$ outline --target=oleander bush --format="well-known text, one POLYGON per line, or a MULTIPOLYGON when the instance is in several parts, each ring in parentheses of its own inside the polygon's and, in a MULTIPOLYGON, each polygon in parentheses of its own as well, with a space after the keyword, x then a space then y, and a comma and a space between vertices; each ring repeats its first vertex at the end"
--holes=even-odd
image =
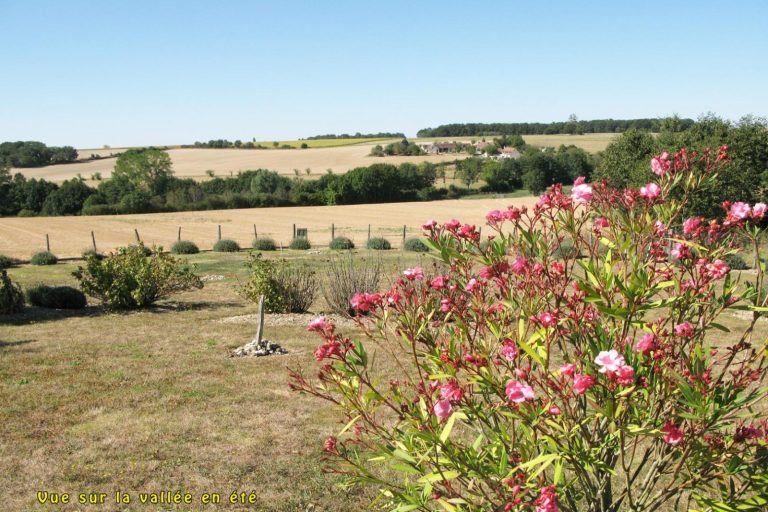
POLYGON ((289 245, 289 249, 296 250, 307 250, 311 249, 311 245, 308 239, 304 237, 296 237, 291 241, 289 245))
POLYGON ((224 239, 217 241, 213 248, 214 252, 236 252, 240 251, 240 246, 236 241, 228 239, 224 239))
POLYGON ((29 262, 33 265, 41 266, 50 265, 54 265, 58 262, 58 258, 50 252, 46 251, 41 251, 34 254, 29 262))
POLYGON ((371 250, 390 250, 391 246, 390 242, 386 239, 381 237, 375 237, 368 240, 367 244, 367 248, 371 250))
POLYGON ((11 278, 7 274, 7 273, 4 269, 0 271, 0 315, 12 314, 21 311, 24 306, 24 295, 19 285, 12 282, 11 278))
POLYGON ((346 237, 342 236, 338 236, 333 239, 329 244, 329 248, 333 250, 349 250, 354 249, 355 246, 352 240, 346 237))
POLYGON ((377 506, 396 511, 553 511, 764 510, 768 499, 768 436, 765 337, 754 332, 760 313, 768 311, 763 267, 737 278, 724 258, 738 249, 736 237, 746 237, 756 252, 764 235, 765 204, 725 203, 725 219, 684 218, 690 196, 712 184, 728 160, 725 146, 717 152, 662 154, 652 160, 647 184, 638 189, 614 190, 604 182, 588 184, 577 178, 570 195, 553 185, 531 209, 512 207, 486 215, 495 242, 481 249, 478 227, 456 221, 424 224, 427 242, 450 271, 428 278, 420 267, 408 268, 390 290, 362 290, 350 300, 365 341, 349 337, 323 316, 308 325, 322 340, 315 352, 318 368, 290 371, 291 388, 329 401, 338 410, 339 428, 323 444, 328 470, 345 476, 349 484, 368 484, 378 487, 377 506), (574 251, 554 257, 553 248, 565 237, 573 242, 574 251), (749 317, 738 329, 733 327, 733 310, 749 317))
POLYGON ((403 251, 416 252, 428 252, 429 248, 427 244, 420 238, 411 238, 406 240, 403 246, 403 251))
POLYGON ((25 294, 26 301, 31 305, 44 308, 59 309, 82 309, 86 307, 87 303, 87 298, 83 292, 75 288, 67 286, 51 286, 40 283, 26 289, 25 294))
POLYGON ((186 240, 180 240, 173 244, 171 248, 171 253, 174 254, 184 255, 187 254, 198 254, 200 251, 198 246, 194 242, 186 240))
POLYGON ((259 303, 261 296, 264 296, 265 311, 271 313, 304 313, 308 311, 314 302, 318 288, 318 283, 315 272, 308 266, 289 262, 283 259, 264 259, 261 254, 251 252, 246 265, 248 272, 248 280, 243 284, 238 286, 237 290, 241 296, 255 303, 259 303))
POLYGON ((145 256, 143 244, 121 248, 102 259, 92 256, 87 259, 84 266, 80 266, 73 274, 78 280, 83 293, 100 300, 107 310, 133 309, 146 307, 177 292, 203 288, 202 280, 194 273, 194 266, 190 266, 185 260, 162 253, 162 248, 157 248, 150 257, 145 256))
POLYGON ((253 243, 253 249, 259 251, 273 251, 278 250, 275 241, 271 238, 256 238, 253 243))

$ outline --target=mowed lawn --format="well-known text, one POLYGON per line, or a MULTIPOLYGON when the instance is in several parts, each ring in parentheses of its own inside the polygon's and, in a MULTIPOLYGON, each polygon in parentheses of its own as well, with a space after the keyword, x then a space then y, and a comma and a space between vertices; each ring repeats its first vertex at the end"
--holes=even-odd
MULTIPOLYGON (((321 472, 322 441, 342 428, 336 413, 326 403, 288 390, 286 368, 315 367, 313 351, 321 339, 305 330, 308 317, 267 316, 266 337, 287 347, 289 355, 237 360, 227 357, 228 351, 253 339, 255 323, 232 318, 255 313, 256 307, 237 296, 233 287, 244 278, 245 254, 203 254, 191 258, 201 275, 223 276, 223 280, 208 281, 202 290, 180 294, 146 311, 108 314, 95 305, 76 313, 27 307, 23 313, 0 318, 0 478, 1 510, 254 510, 287 511, 296 510, 361 511, 372 496, 372 490, 341 491, 338 477, 321 472), (134 504, 121 508, 114 504, 114 493, 164 492, 221 493, 223 504, 155 507, 134 504), (106 492, 109 498, 106 506, 38 505, 36 492, 46 490, 52 492, 106 492), (233 491, 258 494, 256 505, 231 505, 227 500, 233 491)), ((77 285, 71 274, 78 264, 70 263, 47 267, 21 267, 10 269, 11 277, 25 286, 38 282, 77 285)), ((394 251, 382 258, 388 274, 420 261, 427 266, 429 258, 394 251)), ((290 253, 286 257, 305 259, 322 273, 330 254, 290 253)), ((323 298, 317 298, 315 312, 325 309, 323 298)), ((379 257, 365 250, 359 258, 379 257)))

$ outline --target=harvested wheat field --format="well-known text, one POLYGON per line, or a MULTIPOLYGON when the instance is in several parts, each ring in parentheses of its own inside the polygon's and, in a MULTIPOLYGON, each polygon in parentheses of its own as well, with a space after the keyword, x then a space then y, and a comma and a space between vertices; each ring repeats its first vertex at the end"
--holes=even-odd
POLYGON ((76 257, 92 245, 91 232, 93 230, 99 251, 107 251, 135 242, 135 228, 146 245, 160 245, 168 249, 177 239, 179 226, 182 230, 181 239, 194 241, 203 249, 210 249, 217 240, 219 224, 224 238, 236 240, 242 247, 249 247, 254 237, 254 224, 260 237, 272 237, 278 244, 287 245, 292 237, 294 223, 299 228, 307 228, 310 242, 319 246, 326 246, 331 238, 331 224, 335 224, 335 234, 351 237, 358 246, 364 246, 371 224, 371 236, 384 236, 395 246, 401 246, 403 226, 407 226, 407 238, 421 234, 420 225, 430 218, 441 221, 455 218, 478 225, 484 224, 484 216, 489 210, 506 208, 510 204, 531 206, 536 200, 532 197, 402 203, 303 207, 261 208, 130 215, 62 217, 0 218, 0 254, 27 260, 34 252, 45 249, 46 234, 49 235, 51 251, 60 257, 76 257))
MULTIPOLYGON (((540 147, 558 147, 561 145, 573 145, 583 149, 588 152, 593 154, 604 150, 608 145, 618 134, 610 133, 593 133, 595 134, 572 135, 564 134, 542 135, 522 135, 525 142, 530 145, 540 147)), ((490 142, 496 136, 489 135, 485 136, 457 137, 433 137, 413 139, 416 142, 453 141, 469 141, 485 139, 490 142)))
MULTIPOLYGON (((303 149, 273 149, 265 150, 243 149, 175 148, 167 150, 172 160, 174 174, 179 177, 189 177, 197 179, 208 179, 207 171, 212 171, 219 176, 227 176, 242 171, 262 168, 273 170, 286 175, 294 175, 294 169, 298 169, 301 176, 306 177, 306 168, 311 170, 310 177, 322 175, 329 169, 336 173, 343 173, 356 167, 367 166, 376 163, 388 163, 397 165, 407 162, 419 163, 425 161, 433 162, 452 161, 458 158, 467 158, 466 154, 452 154, 438 155, 374 157, 368 156, 376 143, 367 143, 333 147, 326 147, 303 149)), ((55 165, 38 168, 13 169, 13 173, 19 172, 28 177, 60 182, 79 176, 89 181, 96 172, 106 179, 110 177, 115 164, 115 159, 107 158, 93 161, 55 165)), ((88 157, 90 150, 83 150, 83 156, 88 157)))

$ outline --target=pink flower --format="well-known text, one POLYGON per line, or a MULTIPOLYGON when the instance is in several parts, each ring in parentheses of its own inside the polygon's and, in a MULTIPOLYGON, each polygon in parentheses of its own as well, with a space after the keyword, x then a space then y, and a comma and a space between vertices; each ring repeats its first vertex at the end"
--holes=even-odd
POLYGON ((572 363, 566 363, 560 366, 560 371, 562 375, 567 376, 571 376, 575 373, 576 365, 572 363))
POLYGON ((756 203, 752 210, 752 217, 756 219, 760 219, 764 217, 765 214, 768 209, 768 205, 764 203, 756 203))
POLYGON ((438 417, 440 421, 444 421, 451 416, 453 412, 453 408, 450 401, 447 399, 441 399, 434 404, 433 410, 434 414, 438 417))
POLYGON ((610 227, 610 223, 608 220, 603 217, 597 217, 594 222, 594 226, 601 229, 610 227))
POLYGON ((582 395, 590 388, 594 385, 595 381, 593 377, 589 375, 576 373, 574 376, 573 388, 574 392, 578 395, 582 395))
POLYGON ((675 334, 680 337, 692 337, 694 334, 694 330, 692 325, 687 321, 679 324, 674 327, 675 334))
POLYGON ((424 278, 424 276, 422 268, 417 266, 413 268, 404 270, 403 275, 409 280, 413 281, 416 280, 420 280, 424 278))
POLYGON ((550 415, 555 416, 559 415, 561 414, 561 410, 557 405, 553 405, 549 408, 548 412, 550 415))
POLYGON ((515 274, 519 275, 524 273, 527 269, 528 265, 527 259, 523 256, 517 256, 513 262, 511 266, 511 271, 515 274))
POLYGON ((576 180, 579 183, 574 185, 571 192, 571 196, 575 204, 586 203, 592 200, 593 194, 592 187, 588 185, 583 183, 584 178, 582 177, 576 180), (580 183, 579 180, 582 180, 580 183))
POLYGON ((655 336, 651 334, 645 334, 634 346, 635 351, 643 353, 645 355, 649 354, 655 347, 655 336))
POLYGON ((447 282, 447 277, 443 276, 435 276, 430 283, 430 287, 436 290, 438 290, 442 289, 446 286, 447 282))
POLYGON ((541 313, 536 317, 539 323, 544 327, 551 327, 556 325, 558 320, 556 315, 548 311, 546 311, 541 313))
POLYGON ((617 351, 613 349, 609 351, 600 351, 594 362, 601 366, 599 372, 604 373, 608 372, 613 373, 617 371, 620 367, 624 366, 625 362, 624 358, 617 351))
POLYGON ((660 187, 655 183, 651 182, 640 188, 640 192, 639 196, 649 200, 654 200, 660 195, 661 191, 660 187))
POLYGON ((429 220, 427 221, 421 226, 423 230, 427 231, 431 231, 437 224, 438 223, 434 220, 429 220))
POLYGON ((513 361, 519 355, 519 351, 514 341, 510 339, 505 339, 502 344, 501 353, 508 361, 513 361))
POLYGON ((560 512, 557 503, 557 497, 555 487, 554 485, 543 488, 534 503, 536 505, 535 512, 560 512))
POLYGON ((681 243, 675 243, 674 248, 670 251, 672 256, 680 260, 691 259, 693 256, 689 246, 685 244, 681 243))
POLYGON ((723 260, 717 259, 711 263, 704 265, 703 270, 711 279, 718 279, 724 277, 731 269, 723 260))
POLYGON ((580 176, 574 181, 573 186, 578 186, 583 184, 586 182, 586 178, 584 176, 580 176))
POLYGON ((336 451, 336 447, 337 441, 335 437, 331 436, 325 440, 323 448, 323 451, 328 452, 334 452, 336 451))
POLYGON ((652 158, 651 163, 651 168, 652 172, 659 176, 662 176, 668 172, 671 166, 669 160, 669 156, 667 152, 664 152, 660 155, 652 158))
POLYGON ((498 210, 494 210, 486 213, 486 219, 489 225, 496 225, 500 223, 504 220, 504 213, 498 210))
POLYGON ((683 440, 683 431, 672 423, 667 421, 661 431, 665 433, 663 440, 667 443, 674 446, 680 444, 683 440))
POLYGON ((447 383, 442 385, 439 387, 441 399, 445 399, 453 401, 460 401, 464 395, 464 391, 461 387, 456 380, 452 380, 447 383))
POLYGON ((327 321, 325 317, 319 316, 311 321, 308 327, 308 331, 312 332, 315 331, 325 331, 332 332, 334 329, 334 325, 330 322, 327 321))
POLYGON ((667 226, 662 222, 657 220, 654 224, 655 231, 657 235, 661 235, 665 234, 667 230, 667 226))
POLYGON ((702 219, 699 217, 693 217, 685 220, 683 224, 683 230, 684 234, 689 235, 695 232, 701 227, 702 223, 702 219))
POLYGON ((634 383, 634 377, 635 373, 634 368, 630 366, 625 365, 618 368, 615 374, 615 378, 617 383, 623 386, 628 386, 634 383))
POLYGON ((382 300, 382 296, 377 293, 372 294, 364 293, 355 293, 350 300, 350 304, 353 309, 365 312, 370 311, 375 306, 380 304, 382 300))
POLYGON ((449 230, 450 231, 455 231, 461 226, 461 222, 456 219, 451 219, 451 220, 445 223, 445 228, 449 230))
POLYGON ((479 284, 477 280, 478 279, 472 278, 467 282, 466 289, 469 292, 475 291, 473 290, 478 287, 479 284))
POLYGON ((510 401, 517 403, 521 403, 527 400, 534 400, 534 393, 531 387, 525 382, 516 381, 510 380, 506 386, 506 395, 510 401))
POLYGON ((452 302, 450 298, 446 298, 441 300, 441 308, 440 308, 443 313, 447 313, 451 309, 452 305, 452 302))
POLYGON ((730 218, 737 220, 742 220, 750 216, 751 210, 750 206, 743 202, 736 202, 731 205, 730 210, 730 218))

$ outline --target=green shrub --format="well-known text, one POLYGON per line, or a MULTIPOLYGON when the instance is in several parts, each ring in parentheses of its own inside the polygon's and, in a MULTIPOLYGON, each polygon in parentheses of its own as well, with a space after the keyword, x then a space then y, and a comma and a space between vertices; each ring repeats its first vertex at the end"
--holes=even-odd
POLYGON ((19 285, 12 282, 5 270, 0 270, 0 314, 11 314, 20 311, 24 305, 24 296, 19 285))
POLYGON ((346 316, 353 316, 355 312, 350 303, 351 298, 358 293, 374 293, 378 290, 381 274, 381 262, 363 259, 355 260, 350 253, 348 258, 340 257, 332 260, 328 268, 328 275, 323 290, 323 295, 328 305, 334 312, 346 316))
POLYGON ((220 240, 214 245, 213 250, 216 252, 236 252, 240 251, 240 247, 238 243, 233 240, 227 239, 220 240))
POLYGON ((274 240, 270 238, 259 238, 254 240, 253 245, 253 249, 260 251, 274 251, 277 249, 276 244, 274 240))
POLYGON ((37 216, 37 212, 27 209, 21 209, 17 214, 18 217, 35 217, 37 216))
POLYGON ((145 257, 148 257, 153 255, 153 253, 152 249, 144 245, 143 242, 138 242, 140 243, 136 244, 118 248, 118 252, 126 249, 137 248, 141 250, 145 257))
POLYGON ((82 259, 86 260, 90 257, 94 257, 99 259, 103 259, 104 255, 98 252, 91 248, 90 248, 83 250, 81 254, 82 259))
POLYGON ((199 253, 199 248, 194 242, 185 240, 175 242, 171 248, 171 254, 195 254, 199 253))
POLYGON ((308 250, 312 247, 308 239, 304 237, 296 237, 290 242, 289 248, 295 250, 308 250))
POLYGON ((723 259, 732 270, 746 270, 750 268, 749 264, 747 263, 741 255, 737 254, 726 254, 723 259))
POLYGON ((27 289, 25 292, 26 301, 32 305, 44 308, 59 309, 83 309, 87 304, 87 300, 85 294, 81 291, 75 288, 67 286, 61 286, 53 287, 41 283, 27 289))
POLYGON ((391 246, 390 242, 384 238, 380 237, 376 237, 368 240, 367 244, 367 248, 373 250, 390 250, 391 246))
POLYGON ((4 270, 14 265, 14 260, 9 257, 2 255, 0 255, 0 270, 4 270))
POLYGON ((261 296, 264 296, 265 311, 272 313, 303 313, 308 311, 314 301, 318 286, 315 274, 308 266, 291 265, 285 260, 272 260, 264 259, 260 253, 250 253, 246 266, 248 270, 248 281, 243 285, 238 287, 237 291, 245 298, 255 303, 259 302, 261 296))
POLYGON ((429 252, 429 247, 419 238, 413 238, 406 240, 403 246, 403 251, 418 252, 429 252))
POLYGON ((31 259, 31 264, 40 266, 45 265, 54 265, 58 262, 58 258, 50 252, 46 251, 41 251, 34 254, 31 259))
POLYGON ((330 243, 329 248, 335 250, 350 250, 355 248, 354 244, 352 240, 346 237, 340 236, 334 238, 330 243))
POLYGON ((87 295, 98 298, 108 310, 131 309, 145 307, 176 292, 202 288, 203 284, 199 277, 194 274, 194 268, 185 261, 158 251, 149 257, 145 256, 143 245, 120 248, 117 253, 112 253, 102 260, 92 257, 88 258, 84 267, 80 267, 72 274, 79 280, 81 288, 87 295))

